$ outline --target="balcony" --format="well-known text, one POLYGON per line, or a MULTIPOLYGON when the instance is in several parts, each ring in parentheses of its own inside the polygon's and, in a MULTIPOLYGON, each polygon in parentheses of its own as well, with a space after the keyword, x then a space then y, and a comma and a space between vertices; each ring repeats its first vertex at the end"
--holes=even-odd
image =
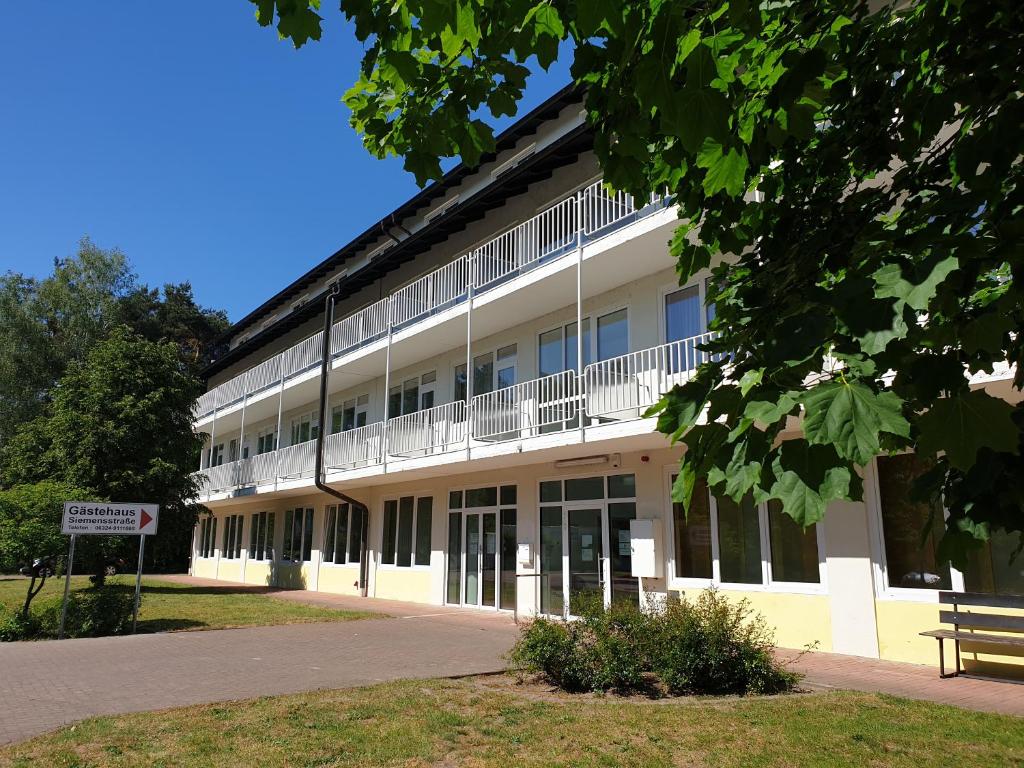
MULTIPOLYGON (((715 336, 708 333, 587 365, 582 375, 567 371, 474 396, 469 404, 459 400, 325 437, 325 466, 328 476, 386 465, 386 472, 401 471, 403 461, 462 451, 471 459, 473 451, 495 444, 518 441, 610 423, 641 419, 646 409, 655 404, 664 392, 690 379, 699 365, 716 358, 702 347, 715 336)), ((313 477, 317 442, 313 440, 200 471, 206 500, 217 494, 245 494, 267 486, 278 487, 313 477)))
MULTIPOLYGON (((486 294, 522 275, 668 207, 670 199, 656 194, 642 201, 624 193, 608 193, 600 180, 429 274, 405 286, 389 296, 333 324, 331 336, 331 360, 367 347, 395 332, 407 330, 451 308, 465 303, 473 296, 486 294)), ((197 401, 196 420, 201 420, 275 386, 281 386, 322 364, 323 332, 318 333, 203 394, 197 401)))

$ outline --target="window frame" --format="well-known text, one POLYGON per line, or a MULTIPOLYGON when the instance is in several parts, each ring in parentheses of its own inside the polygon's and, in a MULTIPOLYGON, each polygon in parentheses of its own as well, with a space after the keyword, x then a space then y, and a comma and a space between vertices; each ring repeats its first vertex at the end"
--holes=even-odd
POLYGON ((282 515, 286 523, 284 534, 288 541, 283 540, 281 550, 276 562, 292 565, 301 566, 306 563, 311 563, 314 559, 312 555, 314 540, 314 532, 316 528, 316 511, 314 507, 298 506, 284 510, 282 515), (294 524, 294 516, 297 512, 302 514, 302 524, 298 550, 299 558, 295 559, 290 539, 294 524), (304 559, 303 554, 307 548, 311 551, 309 559, 304 559), (310 519, 310 524, 307 532, 306 519, 310 519), (291 518, 292 528, 286 524, 291 518), (285 550, 289 551, 289 557, 284 556, 285 550), (306 546, 308 532, 309 547, 306 546), (311 519, 308 514, 312 512, 311 519))
POLYGON ((664 283, 659 290, 658 325, 658 337, 660 345, 668 344, 668 328, 667 299, 671 294, 697 286, 700 303, 702 327, 701 335, 709 332, 709 321, 706 302, 708 282, 711 278, 711 269, 701 269, 684 285, 680 285, 676 282, 664 283))
POLYGON ((330 413, 330 434, 336 434, 353 430, 365 426, 369 423, 370 396, 368 391, 354 396, 346 398, 341 402, 332 406, 330 413), (350 406, 353 410, 353 426, 347 429, 345 427, 345 412, 350 406), (334 429, 336 415, 338 415, 338 430, 334 429), (363 424, 359 424, 360 416, 364 417, 363 424))
POLYGON ((304 444, 316 439, 316 431, 319 430, 319 414, 317 410, 305 411, 293 416, 289 420, 289 446, 304 444), (309 432, 310 436, 308 440, 293 440, 292 437, 301 437, 301 426, 304 419, 310 418, 310 423, 309 432), (296 434, 296 425, 298 425, 298 434, 296 434))
POLYGON ((672 590, 703 589, 713 587, 728 591, 740 591, 797 594, 820 595, 828 593, 827 564, 824 519, 815 525, 819 582, 790 582, 773 579, 772 569, 768 508, 767 502, 757 504, 761 563, 761 583, 726 582, 721 579, 721 570, 718 519, 718 501, 714 494, 709 492, 709 502, 711 537, 712 579, 681 577, 676 577, 675 526, 671 495, 672 477, 679 472, 678 463, 665 465, 663 483, 665 518, 664 552, 667 587, 672 590))
POLYGON ((351 568, 360 566, 360 561, 351 559, 351 550, 352 523, 355 512, 351 504, 344 502, 324 505, 323 530, 320 547, 320 562, 322 566, 329 568, 351 568), (345 558, 343 562, 326 559, 327 525, 329 518, 329 512, 332 507, 335 508, 335 529, 334 533, 335 549, 337 551, 337 536, 339 528, 341 507, 346 508, 346 519, 344 552, 345 558))
MULTIPOLYGON (((469 377, 475 370, 475 363, 478 358, 489 356, 491 364, 491 388, 489 392, 497 391, 506 387, 498 387, 498 377, 499 365, 498 352, 509 347, 515 347, 515 352, 512 356, 512 364, 514 381, 511 387, 521 383, 520 374, 519 340, 515 339, 504 343, 493 345, 488 349, 473 355, 471 363, 473 370, 468 375, 465 383, 466 397, 460 398, 457 392, 459 368, 466 366, 466 360, 464 355, 452 360, 450 368, 451 376, 451 403, 467 402, 469 393, 469 377)), ((472 393, 473 397, 483 394, 474 389, 472 393)), ((511 367, 505 364, 504 368, 511 367)))
POLYGON ((406 376, 392 375, 392 381, 398 383, 391 383, 384 395, 384 407, 385 421, 414 413, 418 413, 429 409, 423 407, 425 393, 433 395, 433 403, 430 407, 436 407, 437 379, 437 368, 433 367, 422 371, 414 375, 406 376), (405 385, 415 380, 416 384, 416 410, 405 411, 405 404, 405 385), (399 413, 391 414, 391 402, 392 392, 397 388, 399 399, 399 413), (434 378, 424 383, 423 378, 432 374, 434 378))
POLYGON ((434 548, 433 531, 438 508, 435 492, 424 490, 417 490, 396 494, 390 494, 381 498, 380 503, 381 536, 376 565, 378 569, 398 571, 427 571, 431 570, 434 548), (430 543, 430 553, 427 564, 418 564, 416 560, 416 547, 419 519, 420 498, 431 498, 430 543), (401 515, 401 499, 413 498, 412 511, 412 523, 410 543, 410 565, 399 565, 398 560, 398 546, 401 515), (383 562, 385 533, 384 526, 386 518, 385 508, 388 501, 394 501, 396 505, 394 536, 394 562, 388 563, 383 562))

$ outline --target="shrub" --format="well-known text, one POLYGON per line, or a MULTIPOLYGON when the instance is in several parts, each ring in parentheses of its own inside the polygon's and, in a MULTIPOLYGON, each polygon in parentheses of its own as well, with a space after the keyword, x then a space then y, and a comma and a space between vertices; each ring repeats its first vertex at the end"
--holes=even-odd
POLYGON ((714 590, 706 590, 695 600, 650 601, 645 611, 634 604, 614 604, 607 611, 599 601, 583 600, 572 606, 579 618, 569 622, 539 617, 526 625, 508 657, 514 670, 538 674, 566 691, 636 691, 660 687, 673 694, 765 694, 792 690, 798 678, 774 660, 770 631, 761 616, 755 613, 745 600, 734 604, 714 590))
POLYGON ((0 642, 11 642, 32 639, 38 636, 40 629, 40 623, 37 617, 31 614, 27 617, 23 616, 20 610, 13 612, 8 611, 4 606, 0 604, 0 642))
MULTIPOLYGON (((97 637, 130 633, 134 602, 134 591, 110 586, 72 592, 69 596, 65 626, 65 637, 97 637)), ((43 632, 52 637, 58 636, 62 606, 62 598, 54 598, 44 604, 40 613, 43 632)))

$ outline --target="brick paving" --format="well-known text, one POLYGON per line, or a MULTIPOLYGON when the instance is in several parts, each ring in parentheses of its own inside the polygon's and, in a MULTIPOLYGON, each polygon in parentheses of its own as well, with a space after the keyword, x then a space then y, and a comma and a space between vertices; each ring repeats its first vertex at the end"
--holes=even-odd
MULTIPOLYGON (((502 656, 516 638, 516 627, 506 614, 305 592, 283 592, 254 588, 278 598, 319 605, 375 611, 394 617, 343 622, 4 644, 0 650, 0 744, 21 740, 87 717, 321 689, 361 686, 402 678, 428 678, 500 671, 502 656)), ((803 686, 813 689, 847 688, 927 700, 973 709, 1024 716, 1024 685, 971 678, 939 680, 935 668, 823 653, 804 654, 780 649, 779 654, 806 676, 803 686)), ((175 576, 175 581, 234 589, 238 586, 175 576)))

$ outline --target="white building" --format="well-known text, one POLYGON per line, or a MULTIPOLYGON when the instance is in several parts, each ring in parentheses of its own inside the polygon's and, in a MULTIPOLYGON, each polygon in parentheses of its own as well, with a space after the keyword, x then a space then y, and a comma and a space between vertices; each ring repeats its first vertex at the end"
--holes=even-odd
MULTIPOLYGON (((475 169, 457 167, 233 326, 230 348, 208 371, 209 391, 200 400, 195 428, 206 435, 203 502, 215 513, 197 525, 191 571, 197 577, 517 612, 565 614, 574 594, 595 591, 608 600, 718 585, 727 595, 748 598, 776 629, 777 643, 794 648, 817 642, 819 650, 934 664, 937 647, 917 632, 938 627, 937 590, 1024 592, 1024 559, 1008 566, 1010 544, 998 538, 967 574, 936 567, 933 538, 922 550, 919 535, 930 510, 909 502, 906 490, 919 465, 913 455, 885 458, 865 469, 865 503, 833 504, 824 522, 805 533, 772 505, 741 505, 700 495, 687 519, 668 493, 680 455, 642 414, 672 384, 687 379, 701 359, 709 312, 704 305, 705 275, 680 288, 666 245, 677 222, 670 200, 605 194, 576 93, 566 89, 500 135, 497 152, 475 169), (339 286, 330 341, 327 422, 318 423, 325 298, 330 283, 339 286), (324 426, 324 482, 361 507, 316 489, 316 438, 324 426)), ((1009 374, 977 383, 1010 398, 1009 374)))

